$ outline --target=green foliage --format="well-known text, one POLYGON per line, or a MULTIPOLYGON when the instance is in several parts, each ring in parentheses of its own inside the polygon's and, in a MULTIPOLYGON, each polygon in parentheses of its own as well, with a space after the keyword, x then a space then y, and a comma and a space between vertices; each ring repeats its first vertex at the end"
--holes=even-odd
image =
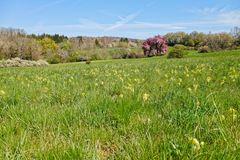
POLYGON ((186 46, 178 44, 176 45, 175 45, 173 49, 168 53, 167 58, 183 58, 186 53, 187 55, 186 46))
POLYGON ((166 37, 168 40, 168 45, 171 46, 178 44, 184 45, 190 47, 194 47, 197 49, 202 46, 207 46, 212 50, 218 50, 231 49, 234 44, 235 43, 237 38, 232 35, 228 33, 217 33, 213 34, 211 33, 207 34, 201 33, 195 31, 189 34, 182 32, 169 33, 165 35, 165 39, 166 37))
POLYGON ((96 47, 101 47, 101 45, 98 39, 96 39, 95 42, 96 47))
POLYGON ((121 42, 129 43, 129 42, 128 38, 121 38, 120 41, 121 42))
POLYGON ((187 47, 185 46, 180 44, 176 44, 175 46, 174 44, 174 49, 185 50, 189 47, 187 47))
POLYGON ((88 60, 87 59, 86 64, 90 64, 91 62, 92 61, 88 60))
POLYGON ((61 63, 61 57, 60 59, 59 55, 53 54, 49 54, 46 59, 49 64, 56 64, 61 63))
POLYGON ((60 48, 64 50, 70 50, 71 49, 71 45, 69 41, 70 40, 62 40, 64 41, 60 44, 60 48))
POLYGON ((33 34, 28 37, 31 37, 37 39, 37 40, 41 40, 45 38, 48 38, 52 40, 56 43, 61 43, 69 39, 67 38, 69 37, 62 35, 56 34, 52 35, 48 34, 37 35, 33 34))
POLYGON ((168 53, 167 58, 183 58, 184 53, 183 52, 185 51, 178 49, 174 49, 172 50, 168 53))
MULTIPOLYGON (((239 27, 232 28, 231 34, 227 33, 206 34, 195 31, 189 34, 183 32, 169 33, 164 36, 165 38, 160 38, 154 39, 150 38, 147 43, 143 46, 144 52, 141 49, 143 42, 142 40, 124 38, 104 37, 85 37, 81 36, 69 38, 65 36, 56 34, 54 35, 45 34, 39 35, 28 35, 23 30, 8 28, 0 28, 0 59, 9 59, 17 57, 26 60, 31 60, 48 59, 54 63, 63 62, 74 62, 85 61, 89 59, 94 60, 120 59, 123 58, 138 58, 143 57, 143 52, 150 57, 156 55, 161 55, 167 51, 167 43, 164 47, 160 44, 156 44, 163 40, 168 39, 168 45, 172 46, 183 45, 188 46, 184 49, 192 53, 194 48, 196 50, 194 51, 207 52, 202 50, 208 46, 210 51, 215 51, 233 49, 239 49, 240 36, 239 27), (162 48, 162 50, 158 49, 162 48)), ((181 58, 181 53, 176 55, 175 51, 174 55, 181 58)))
POLYGON ((164 36, 168 41, 168 45, 170 46, 174 46, 176 44, 180 44, 184 45, 185 43, 184 38, 188 35, 184 32, 177 32, 173 33, 168 33, 164 36))
POLYGON ((226 33, 220 33, 218 34, 208 34, 205 39, 205 40, 202 44, 202 46, 205 45, 209 47, 211 51, 212 50, 216 50, 215 51, 219 50, 223 50, 226 49, 231 48, 231 47, 233 44, 233 38, 230 34, 226 33))
POLYGON ((42 46, 44 51, 46 52, 48 50, 52 50, 53 51, 57 50, 58 46, 57 45, 51 38, 45 37, 41 40, 40 41, 40 42, 42 46))

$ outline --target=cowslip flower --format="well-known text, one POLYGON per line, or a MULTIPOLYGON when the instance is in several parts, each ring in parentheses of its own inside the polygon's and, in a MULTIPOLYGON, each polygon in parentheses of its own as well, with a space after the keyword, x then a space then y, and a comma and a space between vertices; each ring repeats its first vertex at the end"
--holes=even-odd
POLYGON ((119 97, 122 98, 124 97, 123 94, 120 94, 119 97))
POLYGON ((42 90, 43 93, 46 93, 50 90, 46 87, 44 87, 42 90))
POLYGON ((193 87, 195 92, 196 92, 198 88, 198 84, 194 84, 193 87))
POLYGON ((149 99, 150 95, 145 93, 145 95, 144 93, 142 99, 143 97, 143 101, 147 101, 149 99))
POLYGON ((230 107, 229 112, 231 115, 234 121, 235 120, 237 119, 237 110, 233 109, 235 108, 230 107))
POLYGON ((225 116, 224 115, 220 115, 220 121, 224 121, 225 120, 225 116))
POLYGON ((234 108, 230 107, 229 112, 229 113, 234 114, 238 113, 237 112, 234 108))
POLYGON ((193 145, 193 149, 197 151, 200 150, 201 146, 205 145, 204 144, 204 142, 199 143, 199 142, 196 138, 190 137, 189 138, 188 137, 189 143, 193 145))
POLYGON ((211 77, 207 77, 207 79, 206 79, 208 83, 212 80, 211 77))
POLYGON ((186 89, 191 93, 192 93, 192 89, 190 87, 188 88, 186 89))
POLYGON ((197 104, 196 102, 197 108, 200 108, 200 103, 197 99, 197 104))
POLYGON ((0 91, 0 97, 3 96, 5 96, 6 95, 5 91, 1 90, 0 91))

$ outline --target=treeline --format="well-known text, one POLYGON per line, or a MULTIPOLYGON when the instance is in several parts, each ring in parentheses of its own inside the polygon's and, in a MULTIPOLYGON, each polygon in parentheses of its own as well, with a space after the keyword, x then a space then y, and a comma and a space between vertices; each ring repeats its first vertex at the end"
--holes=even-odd
POLYGON ((28 35, 24 30, 8 28, 0 28, 0 59, 9 59, 17 57, 27 60, 34 60, 45 59, 50 63, 71 62, 91 60, 100 59, 105 59, 107 55, 102 56, 95 52, 91 52, 100 49, 112 49, 109 54, 110 58, 115 58, 117 53, 113 52, 127 52, 127 48, 132 48, 141 47, 141 41, 132 41, 125 38, 99 37, 85 37, 81 36, 75 37, 70 38, 66 36, 57 34, 53 35, 48 34, 36 35, 34 34, 28 35))
POLYGON ((169 33, 164 36, 167 40, 169 46, 173 46, 177 44, 186 46, 191 47, 194 49, 198 50, 202 48, 208 49, 210 51, 222 50, 227 49, 234 49, 239 47, 240 45, 240 28, 236 27, 234 27, 231 31, 230 33, 223 32, 221 33, 210 33, 206 34, 201 32, 197 32, 195 31, 191 33, 187 34, 189 33, 181 32, 169 33))
MULTIPOLYGON (((19 29, 5 28, 0 28, 0 59, 9 59, 17 57, 27 60, 37 60, 42 59, 46 60, 50 63, 71 62, 102 59, 121 58, 135 58, 144 56, 142 48, 143 46, 143 41, 141 40, 113 37, 87 37, 79 36, 70 38, 66 36, 57 34, 53 35, 46 34, 38 35, 33 34, 29 35, 23 30, 19 29)), ((183 45, 191 49, 199 50, 201 52, 206 52, 218 50, 231 49, 239 48, 240 44, 240 28, 236 27, 231 30, 231 33, 211 33, 207 34, 199 32, 188 33, 182 32, 168 33, 163 37, 167 39, 168 46, 183 45)))

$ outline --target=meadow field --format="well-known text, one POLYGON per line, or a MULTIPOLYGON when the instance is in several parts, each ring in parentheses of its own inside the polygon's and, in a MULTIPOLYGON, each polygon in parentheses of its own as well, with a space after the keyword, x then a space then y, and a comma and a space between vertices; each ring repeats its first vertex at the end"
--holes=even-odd
POLYGON ((0 68, 0 159, 134 159, 140 159, 144 160, 151 159, 240 159, 240 50, 198 54, 193 52, 181 59, 167 59, 166 56, 136 59, 95 61, 88 65, 84 63, 59 64, 42 67, 0 68))

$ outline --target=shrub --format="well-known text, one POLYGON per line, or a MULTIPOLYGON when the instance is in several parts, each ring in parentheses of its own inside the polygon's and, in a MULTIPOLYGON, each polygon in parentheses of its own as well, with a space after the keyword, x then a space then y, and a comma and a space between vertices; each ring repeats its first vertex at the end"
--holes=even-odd
POLYGON ((162 55, 166 53, 168 48, 167 43, 167 39, 164 38, 159 35, 152 38, 149 38, 143 42, 143 46, 142 49, 144 50, 144 54, 145 56, 162 55))
POLYGON ((187 49, 187 47, 181 44, 178 44, 174 45, 175 50, 176 49, 185 50, 187 49))
POLYGON ((184 54, 184 50, 182 49, 177 48, 173 48, 172 51, 169 52, 167 58, 183 58, 184 54))
POLYGON ((84 63, 89 64, 92 62, 89 60, 88 60, 84 63))
POLYGON ((61 62, 61 60, 59 56, 57 55, 49 55, 47 58, 47 62, 51 64, 57 64, 61 62))
POLYGON ((90 57, 91 60, 101 60, 102 59, 99 54, 95 53, 93 53, 90 57))
POLYGON ((5 67, 20 67, 35 66, 46 66, 49 64, 46 61, 42 60, 35 61, 25 60, 18 58, 14 58, 12 59, 4 60, 0 61, 0 68, 5 67))
POLYGON ((199 47, 198 52, 201 53, 208 53, 210 51, 209 47, 205 45, 206 46, 203 46, 199 47))
POLYGON ((134 52, 130 52, 127 54, 127 58, 143 58, 145 56, 143 54, 134 52))
POLYGON ((113 49, 109 52, 113 59, 118 59, 125 58, 123 59, 127 58, 128 53, 130 52, 129 49, 123 48, 115 48, 113 49))
POLYGON ((80 57, 79 55, 78 62, 85 61, 89 61, 90 59, 88 56, 82 55, 80 57))

